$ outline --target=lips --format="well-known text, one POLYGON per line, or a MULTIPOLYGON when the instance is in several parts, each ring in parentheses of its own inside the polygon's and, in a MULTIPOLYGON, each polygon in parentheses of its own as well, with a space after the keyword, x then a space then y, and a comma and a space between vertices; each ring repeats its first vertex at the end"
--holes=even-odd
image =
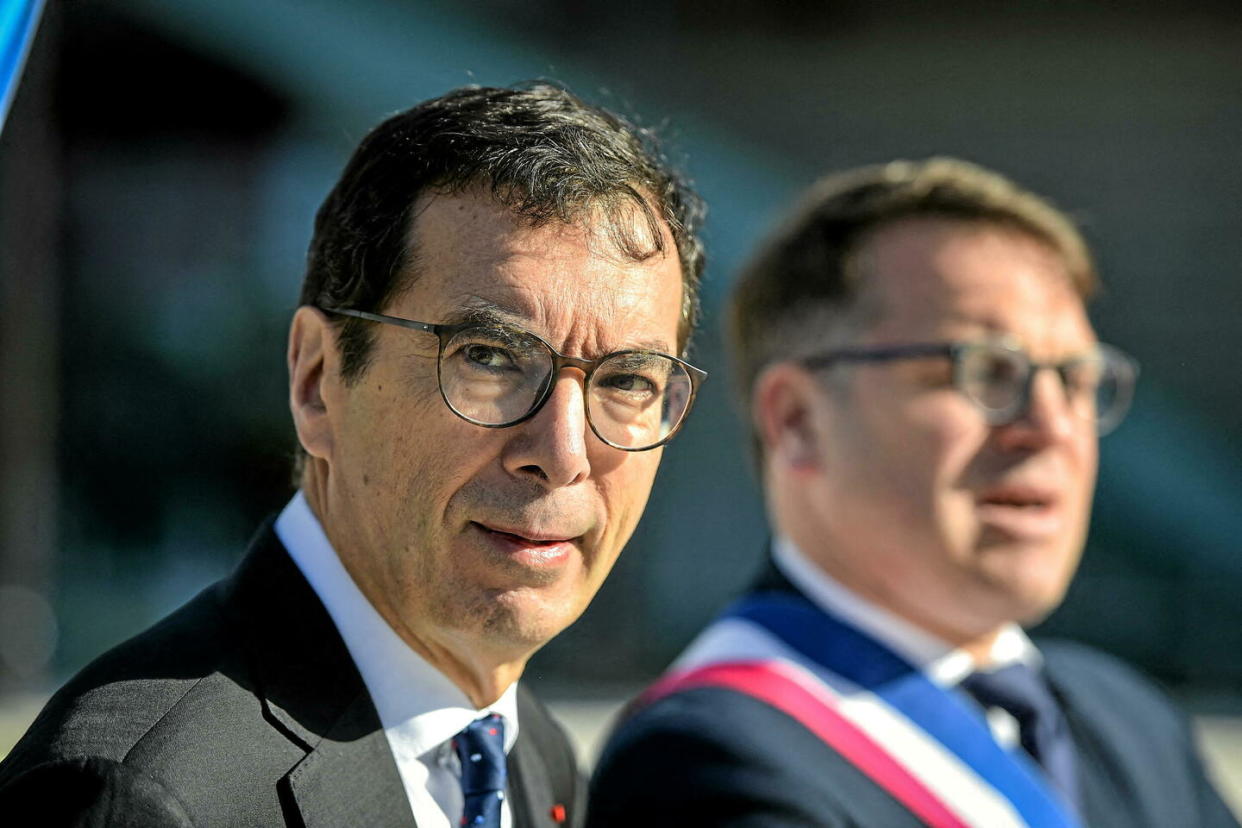
POLYGON ((1040 485, 1013 484, 994 487, 984 492, 977 500, 976 513, 983 524, 988 528, 1015 539, 1034 540, 1045 539, 1060 533, 1064 526, 1064 516, 1059 504, 1059 498, 1054 488, 1040 485))
POLYGON ((536 544, 550 544, 575 541, 581 533, 561 532, 551 531, 547 529, 524 529, 473 521, 474 525, 483 530, 494 534, 507 536, 516 540, 536 544))
POLYGON ((471 526, 496 550, 508 558, 525 566, 541 568, 560 565, 568 560, 581 536, 541 529, 492 526, 477 522, 471 522, 471 526))
POLYGON ((984 496, 981 500, 983 504, 1024 509, 1038 509, 1051 507, 1054 498, 1035 490, 1001 490, 984 496))

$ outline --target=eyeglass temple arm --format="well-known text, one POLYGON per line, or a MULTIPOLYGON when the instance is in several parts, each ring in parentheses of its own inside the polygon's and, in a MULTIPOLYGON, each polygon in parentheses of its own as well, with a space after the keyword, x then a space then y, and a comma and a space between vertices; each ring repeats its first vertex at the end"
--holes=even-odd
POLYGON ((838 362, 863 362, 886 361, 920 357, 953 356, 953 346, 946 344, 914 344, 906 345, 866 348, 843 349, 806 357, 799 361, 809 369, 826 368, 838 362))
POLYGON ((375 322, 396 325, 401 327, 438 334, 438 330, 440 326, 381 314, 377 314, 359 310, 345 308, 323 307, 323 311, 340 315, 348 316, 375 322))
POLYGON ((696 386, 706 381, 708 377, 708 372, 698 368, 688 363, 683 360, 679 360, 680 364, 685 368, 692 380, 692 384, 696 386))

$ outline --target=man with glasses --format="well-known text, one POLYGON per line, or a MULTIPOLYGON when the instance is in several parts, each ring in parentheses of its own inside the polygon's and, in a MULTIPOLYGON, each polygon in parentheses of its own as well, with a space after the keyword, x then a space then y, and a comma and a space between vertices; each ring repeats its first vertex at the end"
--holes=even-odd
POLYGON ((1098 342, 1084 308, 1097 280, 1084 240, 1063 213, 996 174, 955 160, 866 167, 821 181, 744 272, 732 296, 730 321, 740 388, 745 391, 774 539, 770 563, 758 583, 700 636, 665 677, 639 699, 602 754, 592 789, 590 825, 819 826, 1236 826, 1205 775, 1186 724, 1148 684, 1116 662, 1078 646, 1032 644, 1020 627, 1040 620, 1060 602, 1083 550, 1097 465, 1097 439, 1122 421, 1138 370, 1123 352, 1098 342))
POLYGON ((60 692, 0 769, 0 814, 39 814, 32 824, 477 826, 514 828, 581 824, 583 784, 564 734, 518 680, 530 655, 577 618, 603 582, 643 511, 663 449, 685 420, 704 374, 682 359, 694 324, 702 263, 697 200, 666 165, 645 132, 554 87, 540 83, 521 89, 460 89, 386 120, 364 139, 317 216, 301 298, 288 338, 289 401, 301 451, 298 492, 277 519, 262 528, 237 572, 143 635, 97 661, 60 692))

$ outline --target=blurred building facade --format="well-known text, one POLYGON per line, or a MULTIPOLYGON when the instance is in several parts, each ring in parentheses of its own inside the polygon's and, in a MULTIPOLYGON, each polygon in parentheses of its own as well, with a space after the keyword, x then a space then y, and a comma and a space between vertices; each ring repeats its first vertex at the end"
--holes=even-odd
POLYGON ((293 438, 285 402, 284 333, 297 296, 313 212, 364 131, 387 114, 456 85, 550 77, 661 129, 709 201, 707 317, 694 355, 713 375, 688 426, 669 449, 645 519, 604 590, 582 621, 537 656, 532 677, 551 683, 634 682, 654 674, 757 568, 767 539, 717 327, 722 298, 741 258, 800 189, 829 169, 902 157, 954 154, 1000 169, 1081 217, 1108 286, 1094 313, 1101 336, 1138 356, 1144 371, 1132 419, 1104 443, 1095 519, 1081 578, 1045 630, 1105 647, 1186 693, 1231 693, 1242 687, 1242 556, 1235 555, 1242 503, 1242 387, 1230 356, 1242 348, 1242 199, 1242 88, 1242 11, 1226 3, 1131 4, 1124 14, 1095 3, 923 3, 597 2, 486 0, 473 4, 312 0, 79 0, 51 4, 28 73, 0 143, 0 217, 4 390, 0 398, 0 689, 52 682, 178 604, 235 563, 255 525, 287 499, 293 438))

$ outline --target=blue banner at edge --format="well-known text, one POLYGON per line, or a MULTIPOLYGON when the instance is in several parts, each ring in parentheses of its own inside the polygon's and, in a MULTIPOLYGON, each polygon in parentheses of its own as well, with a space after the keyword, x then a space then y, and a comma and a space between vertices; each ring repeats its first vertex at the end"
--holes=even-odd
POLYGON ((21 74, 38 26, 45 0, 4 0, 0 5, 0 130, 5 122, 19 83, 21 74))

